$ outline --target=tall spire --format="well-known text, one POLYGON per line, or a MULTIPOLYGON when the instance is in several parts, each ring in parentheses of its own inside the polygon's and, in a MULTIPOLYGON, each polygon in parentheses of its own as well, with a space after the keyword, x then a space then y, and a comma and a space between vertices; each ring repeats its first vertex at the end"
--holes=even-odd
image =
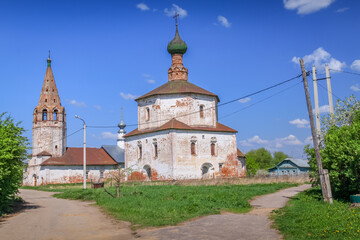
POLYGON ((47 67, 44 80, 43 85, 41 92, 39 101, 39 105, 56 106, 61 106, 60 98, 58 92, 55 81, 51 66, 50 51, 49 49, 49 56, 47 60, 47 67))
POLYGON ((178 80, 183 80, 187 81, 188 79, 188 70, 183 65, 183 54, 185 54, 187 50, 187 46, 186 44, 180 37, 178 29, 178 24, 177 19, 179 15, 176 11, 174 16, 176 24, 176 30, 174 39, 168 44, 167 49, 170 54, 171 54, 172 58, 172 64, 168 71, 169 81, 178 80))

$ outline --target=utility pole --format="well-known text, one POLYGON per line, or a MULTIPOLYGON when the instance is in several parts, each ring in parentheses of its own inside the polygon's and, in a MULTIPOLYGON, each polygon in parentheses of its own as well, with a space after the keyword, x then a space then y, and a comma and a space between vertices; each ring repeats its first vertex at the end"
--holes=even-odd
POLYGON ((322 191, 323 198, 325 202, 329 202, 332 203, 332 196, 329 195, 330 181, 329 184, 326 183, 323 171, 323 165, 322 167, 321 157, 319 149, 318 139, 316 135, 314 120, 311 103, 308 85, 307 78, 308 73, 306 72, 303 59, 300 59, 300 63, 302 72, 304 87, 307 105, 312 135, 315 152, 318 171, 320 178, 320 183, 322 191))
POLYGON ((317 136, 318 138, 318 143, 320 140, 320 135, 321 131, 320 120, 319 106, 318 93, 317 78, 315 65, 313 65, 312 68, 313 81, 314 93, 315 111, 316 129, 317 136))
POLYGON ((83 145, 83 189, 86 189, 86 124, 84 120, 85 119, 80 118, 79 116, 75 115, 75 118, 77 118, 83 121, 84 136, 83 145))
POLYGON ((333 120, 334 114, 334 110, 332 94, 331 83, 330 78, 330 74, 328 65, 326 63, 325 67, 327 83, 327 89, 328 93, 329 105, 331 117, 333 120))

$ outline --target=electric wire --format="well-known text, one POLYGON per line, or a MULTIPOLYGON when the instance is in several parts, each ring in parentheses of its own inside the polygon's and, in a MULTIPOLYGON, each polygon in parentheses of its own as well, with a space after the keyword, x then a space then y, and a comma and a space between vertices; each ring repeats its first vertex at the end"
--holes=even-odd
MULTIPOLYGON (((30 149, 34 150, 46 147, 58 142, 62 141, 62 139, 58 140, 57 140, 49 143, 43 146, 44 147, 30 148, 30 149)), ((81 128, 77 130, 70 134, 66 136, 65 135, 65 139, 67 139, 80 131, 84 129, 85 128, 81 128)))
POLYGON ((260 103, 265 101, 290 89, 296 86, 301 83, 302 83, 302 79, 301 81, 293 85, 278 92, 269 96, 254 103, 242 108, 231 113, 224 116, 219 117, 219 119, 223 119, 233 115, 244 110, 249 108, 260 103))
MULTIPOLYGON (((323 86, 323 85, 319 83, 318 85, 322 88, 327 92, 327 88, 323 86)), ((341 98, 337 96, 337 94, 336 96, 332 90, 331 93, 331 94, 338 99, 339 99, 341 98)))
MULTIPOLYGON (((289 79, 270 86, 262 89, 243 96, 226 102, 213 107, 208 108, 202 110, 205 111, 210 110, 230 104, 237 101, 253 96, 271 89, 277 87, 294 80, 302 76, 302 73, 298 75, 289 79)), ((184 114, 173 118, 165 119, 154 121, 144 123, 143 125, 148 124, 166 121, 170 121, 170 120, 179 118, 187 116, 198 113, 200 113, 200 109, 199 111, 196 111, 184 114)), ((88 128, 117 128, 117 126, 93 126, 89 125, 88 128)), ((127 124, 127 126, 136 126, 141 125, 138 123, 134 123, 136 124, 127 124)))
POLYGON ((330 70, 338 72, 341 72, 354 75, 359 75, 360 77, 360 73, 358 73, 346 71, 341 70, 329 69, 330 70))

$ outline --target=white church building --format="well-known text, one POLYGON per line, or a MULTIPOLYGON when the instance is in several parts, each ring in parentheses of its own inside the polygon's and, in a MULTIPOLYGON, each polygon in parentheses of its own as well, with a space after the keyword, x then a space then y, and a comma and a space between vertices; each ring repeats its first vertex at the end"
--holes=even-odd
POLYGON ((237 149, 236 136, 237 131, 218 122, 218 106, 219 99, 217 95, 195 85, 188 81, 188 69, 183 66, 183 56, 187 49, 186 43, 180 38, 177 24, 175 38, 168 44, 167 49, 172 58, 172 64, 168 71, 168 82, 136 99, 138 106, 138 128, 125 135, 125 167, 134 171, 128 180, 168 180, 212 178, 223 177, 242 177, 246 176, 245 156, 237 149))

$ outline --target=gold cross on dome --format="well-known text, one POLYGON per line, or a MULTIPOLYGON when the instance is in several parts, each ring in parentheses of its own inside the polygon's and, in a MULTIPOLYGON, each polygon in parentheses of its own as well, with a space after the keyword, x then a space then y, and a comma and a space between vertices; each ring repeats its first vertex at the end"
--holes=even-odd
POLYGON ((175 18, 176 23, 176 27, 178 24, 178 19, 179 15, 176 11, 173 18, 175 18))

